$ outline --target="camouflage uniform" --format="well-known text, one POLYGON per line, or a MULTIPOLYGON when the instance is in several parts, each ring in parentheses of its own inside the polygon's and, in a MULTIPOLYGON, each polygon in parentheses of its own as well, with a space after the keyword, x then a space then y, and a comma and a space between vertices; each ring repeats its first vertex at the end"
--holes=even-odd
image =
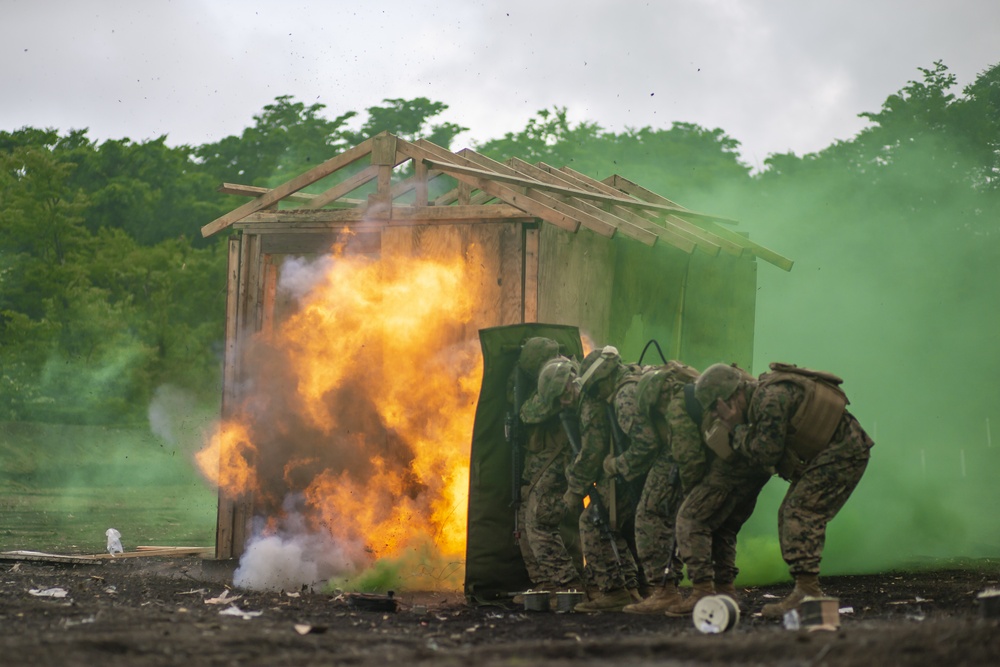
MULTIPOLYGON (((568 490, 577 496, 585 496, 594 483, 606 509, 615 508, 609 522, 613 531, 621 565, 616 562, 615 553, 593 515, 597 510, 593 503, 582 512, 579 520, 581 543, 589 572, 600 591, 607 592, 620 589, 637 590, 639 581, 636 562, 619 528, 634 518, 635 507, 629 503, 626 486, 613 483, 613 479, 605 476, 602 468, 603 460, 611 451, 612 434, 607 401, 585 395, 581 399, 580 410, 581 450, 566 470, 568 490)), ((615 382, 616 388, 639 368, 634 366, 623 366, 616 371, 615 382)))
POLYGON ((735 563, 738 532, 754 511, 759 493, 770 477, 770 471, 752 463, 736 452, 727 461, 704 447, 709 461, 707 474, 689 491, 677 514, 677 533, 680 556, 687 568, 687 574, 692 582, 713 581, 717 591, 731 590, 738 573, 735 563))
POLYGON ((551 590, 564 590, 571 587, 582 589, 580 574, 560 531, 560 526, 567 510, 562 499, 567 487, 565 470, 571 459, 571 452, 565 432, 558 416, 554 416, 537 425, 530 426, 528 448, 523 474, 522 501, 525 508, 523 525, 525 532, 521 541, 528 544, 532 553, 535 573, 531 580, 535 587, 551 590))
MULTIPOLYGON (((545 586, 547 582, 542 567, 539 563, 531 544, 527 529, 529 522, 529 504, 526 499, 533 474, 537 474, 539 464, 532 452, 532 443, 538 439, 533 432, 537 428, 530 426, 525 426, 526 435, 522 453, 521 501, 516 508, 517 516, 517 523, 520 528, 517 538, 520 552, 533 587, 545 586)), ((534 393, 540 368, 548 360, 557 356, 559 352, 558 343, 552 339, 541 337, 528 338, 523 345, 514 369, 508 379, 507 390, 508 402, 513 405, 515 401, 515 386, 523 393, 522 401, 527 403, 534 393)))
POLYGON ((628 481, 646 475, 637 506, 635 520, 635 541, 637 553, 649 584, 679 583, 682 573, 682 564, 676 555, 675 516, 687 488, 704 474, 704 453, 700 445, 700 437, 696 426, 683 408, 683 384, 669 379, 662 391, 680 393, 681 401, 671 400, 667 415, 644 413, 639 409, 636 396, 637 382, 626 382, 614 396, 615 413, 620 426, 629 438, 629 447, 614 459, 614 468, 628 481))
POLYGON ((765 383, 770 374, 760 375, 759 384, 751 385, 746 423, 735 427, 733 433, 733 448, 760 466, 776 468, 791 483, 779 510, 779 536, 782 555, 792 575, 818 575, 827 524, 842 507, 859 482, 867 466, 873 442, 852 414, 845 410, 829 444, 801 469, 785 469, 790 454, 786 451, 790 420, 799 408, 805 391, 794 383, 781 381, 765 383))
MULTIPOLYGON (((527 433, 522 472, 521 503, 518 508, 519 524, 522 528, 519 545, 529 577, 535 589, 561 590, 570 587, 582 588, 581 576, 560 532, 560 525, 566 510, 562 498, 566 490, 565 469, 572 453, 557 413, 553 413, 536 398, 538 380, 541 369, 550 360, 560 358, 558 344, 551 339, 538 337, 525 341, 515 373, 522 372, 522 382, 527 381, 530 389, 528 398, 521 407, 519 417, 525 424, 527 433)), ((514 374, 509 387, 513 395, 514 374)))

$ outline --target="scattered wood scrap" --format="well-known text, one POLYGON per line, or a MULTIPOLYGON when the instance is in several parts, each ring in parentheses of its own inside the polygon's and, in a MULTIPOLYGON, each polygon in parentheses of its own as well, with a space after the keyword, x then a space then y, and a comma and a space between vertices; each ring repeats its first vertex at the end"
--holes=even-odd
POLYGON ((97 562, 127 558, 152 557, 172 557, 196 555, 206 557, 214 555, 214 548, 208 547, 151 546, 138 546, 135 551, 113 554, 108 553, 92 554, 56 554, 34 551, 23 550, 0 552, 0 561, 25 561, 78 564, 93 564, 97 562))

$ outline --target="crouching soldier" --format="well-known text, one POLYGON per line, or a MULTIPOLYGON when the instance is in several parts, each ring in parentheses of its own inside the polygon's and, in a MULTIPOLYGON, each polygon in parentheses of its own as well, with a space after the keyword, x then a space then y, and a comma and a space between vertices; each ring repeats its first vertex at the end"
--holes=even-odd
POLYGON ((559 528, 566 513, 563 497, 567 489, 565 470, 572 457, 568 436, 559 414, 573 402, 573 393, 566 401, 562 400, 564 392, 576 376, 577 363, 560 355, 547 361, 539 372, 536 392, 521 408, 520 417, 529 428, 528 450, 523 477, 525 484, 522 491, 522 501, 525 505, 524 522, 526 540, 533 554, 535 573, 532 577, 533 586, 538 590, 560 591, 565 590, 585 591, 581 575, 559 528))
MULTIPOLYGON (((715 435, 726 435, 722 429, 715 429, 713 418, 705 417, 702 407, 695 397, 695 377, 686 382, 665 382, 657 372, 642 379, 639 388, 640 407, 651 410, 657 424, 662 423, 672 434, 673 455, 678 464, 684 497, 676 514, 676 537, 678 554, 693 585, 691 594, 685 599, 675 598, 664 609, 667 616, 678 617, 690 615, 699 599, 721 592, 739 601, 734 582, 738 573, 736 563, 737 533, 753 512, 760 491, 770 477, 769 471, 732 452, 726 436, 723 443, 715 435)), ((681 576, 679 566, 675 577, 681 576)))
POLYGON ((828 373, 776 363, 756 380, 734 366, 717 364, 707 368, 695 385, 696 396, 705 409, 713 412, 729 436, 732 448, 760 466, 773 467, 790 485, 780 506, 778 521, 781 553, 795 581, 794 589, 784 600, 763 606, 762 615, 767 618, 781 618, 808 596, 823 596, 818 579, 827 523, 839 512, 859 482, 868 464, 873 441, 846 407, 849 400, 840 388, 841 378, 828 373))
POLYGON ((684 602, 677 587, 682 575, 682 565, 676 554, 675 517, 685 493, 704 473, 705 459, 697 427, 683 409, 683 386, 698 377, 697 370, 673 360, 664 365, 645 370, 637 382, 623 382, 612 399, 619 427, 629 440, 629 446, 622 453, 606 457, 603 468, 608 475, 620 475, 627 481, 645 476, 635 515, 635 541, 636 551, 651 590, 650 595, 641 602, 626 606, 622 611, 638 614, 663 614, 669 607, 684 602))
POLYGON ((525 424, 521 455, 522 459, 518 512, 519 546, 533 590, 563 590, 567 587, 582 588, 578 571, 559 533, 559 524, 564 512, 562 497, 566 488, 564 469, 570 457, 569 449, 556 411, 550 413, 550 405, 541 403, 536 392, 542 370, 547 363, 557 359, 570 362, 561 356, 558 343, 546 337, 531 337, 524 342, 508 385, 508 399, 518 404, 517 396, 524 395, 528 398, 520 402, 520 413, 516 416, 525 424))
POLYGON ((567 469, 568 488, 564 497, 568 510, 579 515, 581 544, 589 573, 599 591, 591 600, 578 604, 574 610, 580 612, 621 611, 625 606, 643 600, 638 590, 638 570, 635 559, 621 529, 634 517, 635 508, 624 485, 615 483, 614 477, 605 474, 602 465, 606 456, 613 451, 610 400, 623 383, 632 383, 638 380, 639 367, 623 365, 617 350, 612 345, 592 352, 581 362, 580 377, 575 381, 580 395, 579 427, 580 431, 580 450, 567 469), (592 502, 583 511, 582 498, 589 496, 592 502))

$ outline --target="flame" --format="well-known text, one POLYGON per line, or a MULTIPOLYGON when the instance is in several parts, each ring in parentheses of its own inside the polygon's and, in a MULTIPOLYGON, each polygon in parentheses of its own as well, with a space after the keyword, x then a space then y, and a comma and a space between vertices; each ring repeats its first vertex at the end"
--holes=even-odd
POLYGON ((246 428, 241 423, 229 422, 222 425, 211 437, 207 446, 195 454, 196 462, 203 472, 222 490, 230 496, 234 496, 244 492, 258 491, 259 487, 255 472, 248 462, 253 456, 255 448, 251 442, 246 428))
POLYGON ((395 558, 430 541, 444 559, 464 558, 467 512, 469 450, 482 367, 474 323, 479 296, 478 248, 472 245, 465 255, 446 259, 382 258, 336 254, 309 265, 285 262, 280 287, 308 272, 312 288, 299 298, 291 313, 246 344, 243 367, 253 373, 239 384, 245 390, 240 405, 196 457, 202 470, 228 496, 253 492, 256 513, 280 514, 285 496, 298 493, 312 530, 326 531, 337 543, 363 542, 372 559, 395 558))

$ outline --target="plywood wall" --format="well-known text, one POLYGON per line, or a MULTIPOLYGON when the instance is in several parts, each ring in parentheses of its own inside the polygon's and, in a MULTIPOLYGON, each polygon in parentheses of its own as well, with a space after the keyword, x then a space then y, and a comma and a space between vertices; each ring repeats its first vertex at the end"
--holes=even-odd
POLYGON ((616 245, 605 238, 583 228, 574 234, 550 225, 543 224, 540 229, 538 279, 538 322, 578 326, 582 335, 598 346, 609 342, 613 284, 616 261, 616 245))

